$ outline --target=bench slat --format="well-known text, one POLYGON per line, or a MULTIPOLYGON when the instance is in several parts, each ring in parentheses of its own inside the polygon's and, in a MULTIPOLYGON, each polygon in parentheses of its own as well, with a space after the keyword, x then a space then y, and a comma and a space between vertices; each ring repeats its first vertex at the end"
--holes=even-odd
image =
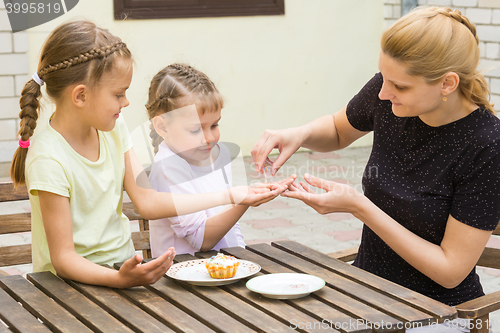
POLYGON ((14 188, 14 185, 10 182, 0 182, 0 202, 5 202, 23 200, 28 200, 29 198, 26 186, 19 186, 18 188, 14 188))
POLYGON ((7 234, 21 232, 27 232, 31 231, 31 213, 20 213, 16 214, 0 215, 0 234, 7 234))
POLYGON ((136 250, 150 250, 150 244, 149 231, 135 231, 137 232, 132 232, 132 240, 134 244, 136 250))
POLYGON ((482 266, 491 268, 500 269, 500 249, 494 248, 485 248, 477 264, 478 266, 482 266))
POLYGON ((24 264, 28 264, 32 262, 31 249, 31 244, 23 244, 25 245, 20 245, 0 247, 0 267, 24 264))
POLYGON ((130 220, 138 220, 142 219, 141 215, 138 213, 134 206, 132 202, 125 202, 122 207, 122 211, 129 219, 130 220))

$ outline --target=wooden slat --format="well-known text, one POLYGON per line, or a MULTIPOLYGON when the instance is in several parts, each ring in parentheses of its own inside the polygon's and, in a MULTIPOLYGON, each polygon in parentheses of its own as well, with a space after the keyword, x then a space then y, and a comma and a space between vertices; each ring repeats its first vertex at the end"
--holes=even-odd
POLYGON ((327 254, 331 257, 339 260, 345 262, 351 261, 355 259, 357 255, 359 247, 355 247, 349 249, 341 250, 327 254))
POLYGON ((485 315, 489 313, 500 309, 500 290, 492 293, 477 298, 463 303, 456 306, 458 313, 458 318, 477 318, 485 315))
MULTIPOLYGON (((266 257, 271 258, 282 264, 287 265, 298 272, 314 275, 324 279, 329 286, 339 291, 373 307, 391 316, 404 321, 428 323, 432 321, 433 317, 398 300, 387 296, 382 290, 377 290, 337 274, 334 270, 330 271, 289 253, 280 250, 267 244, 257 244, 248 246, 250 250, 266 257)), ((345 269, 356 268, 331 258, 323 254, 328 260, 335 261, 340 269, 345 269)), ((365 276, 367 281, 379 279, 384 282, 385 281, 369 273, 365 276)), ((358 269, 361 273, 365 272, 358 269)), ((453 312, 456 317, 456 311, 453 312)))
MULTIPOLYGON (((359 330, 363 330, 363 325, 356 324, 354 328, 350 327, 353 320, 361 319, 369 323, 379 323, 384 322, 386 327, 396 327, 402 324, 402 322, 368 305, 350 297, 327 286, 319 291, 314 293, 312 297, 306 297, 299 299, 286 301, 309 315, 318 319, 318 320, 345 326, 349 329, 359 330)), ((222 249, 222 251, 239 258, 259 263, 265 273, 277 273, 296 272, 285 267, 275 262, 240 247, 222 249)))
POLYGON ((21 200, 28 200, 29 198, 26 186, 19 186, 18 188, 14 188, 13 183, 11 182, 0 182, 0 202, 16 201, 21 200))
POLYGON ((138 232, 132 233, 132 239, 136 250, 141 250, 144 259, 151 258, 150 240, 149 235, 149 221, 142 218, 136 209, 132 202, 123 203, 122 212, 131 220, 137 220, 138 222, 140 231, 138 232))
POLYGON ((132 232, 132 235, 131 235, 134 246, 136 250, 141 250, 150 249, 149 232, 141 231, 135 231, 137 232, 132 232))
POLYGON ((7 328, 4 324, 0 323, 0 333, 11 333, 14 331, 11 331, 8 327, 7 328))
POLYGON ((174 331, 133 304, 117 292, 107 287, 89 285, 73 281, 66 280, 66 282, 111 314, 116 318, 136 332, 154 333, 155 332, 174 332, 174 331))
POLYGON ((79 332, 92 332, 90 330, 66 310, 58 304, 52 300, 21 276, 17 275, 5 277, 0 277, 0 286, 4 289, 25 308, 34 315, 42 320, 43 323, 51 329, 60 332, 76 333, 79 332))
MULTIPOLYGON (((373 290, 387 296, 385 308, 390 303, 394 304, 394 302, 389 300, 393 298, 401 302, 400 311, 407 306, 409 306, 429 314, 439 321, 456 318, 456 310, 444 304, 437 301, 372 274, 351 265, 348 265, 332 258, 325 254, 293 241, 279 241, 272 243, 273 247, 288 252, 292 257, 285 256, 287 261, 295 256, 303 259, 302 262, 307 261, 341 275, 349 279, 365 284, 368 290, 373 290)), ((255 251, 263 251, 269 253, 276 253, 272 251, 265 247, 261 247, 255 251)))
POLYGON ((137 287, 119 290, 117 291, 139 307, 169 327, 176 331, 191 333, 205 332, 209 333, 214 331, 191 316, 184 312, 168 301, 149 290, 143 287, 137 287))
MULTIPOLYGON (((0 288, 0 319, 6 323, 13 331, 18 332, 51 332, 46 326, 41 323, 15 300, 3 290, 0 288)), ((12 331, 7 330, 8 333, 12 331)), ((4 326, 1 323, 0 326, 4 326)))
MULTIPOLYGON (((258 331, 267 332, 294 332, 289 323, 279 321, 270 316, 266 316, 260 311, 246 302, 225 291, 221 288, 210 288, 188 285, 185 286, 188 288, 194 293, 208 302, 227 313, 232 317, 237 319, 246 325, 258 331)), ((184 255, 176 258, 178 261, 181 257, 183 261, 199 259, 198 258, 190 255, 184 255)))
POLYGON ((0 267, 7 266, 23 264, 27 264, 32 262, 31 251, 31 244, 22 245, 8 246, 0 247, 0 267))
POLYGON ((142 219, 142 218, 135 208, 132 202, 125 202, 122 207, 122 211, 129 219, 130 220, 137 220, 142 219))
POLYGON ((243 332, 254 332, 253 330, 197 296, 185 289, 179 284, 168 278, 162 278, 153 285, 146 287, 167 300, 174 304, 183 311, 194 317, 205 325, 218 332, 229 331, 232 333, 243 332))
MULTIPOLYGON (((244 300, 261 311, 291 326, 300 326, 300 331, 305 332, 329 332, 333 333, 338 331, 333 328, 329 325, 309 315, 290 305, 286 302, 282 302, 267 298, 260 295, 249 290, 246 286, 247 279, 243 279, 235 283, 218 287, 244 300)), ((198 258, 208 258, 217 253, 207 252, 200 252, 195 254, 198 258)), ((264 274, 260 272, 250 277, 250 279, 264 274)))
POLYGON ((142 250, 144 259, 149 258, 147 259, 152 258, 152 255, 150 247, 149 235, 150 231, 149 224, 149 220, 143 219, 139 219, 138 222, 140 231, 143 232, 147 233, 148 237, 148 248, 145 248, 142 250))
POLYGON ((500 235, 500 223, 499 223, 496 228, 493 232, 493 235, 500 235))
POLYGON ((20 213, 16 214, 0 215, 0 234, 5 234, 23 232, 27 232, 31 231, 31 213, 20 213))
POLYGON ((491 268, 500 269, 500 249, 494 248, 485 248, 480 258, 477 263, 478 266, 490 267, 491 268))
POLYGON ((27 273, 27 279, 33 283, 36 287, 58 303, 95 332, 134 332, 115 318, 70 286, 50 272, 27 273))

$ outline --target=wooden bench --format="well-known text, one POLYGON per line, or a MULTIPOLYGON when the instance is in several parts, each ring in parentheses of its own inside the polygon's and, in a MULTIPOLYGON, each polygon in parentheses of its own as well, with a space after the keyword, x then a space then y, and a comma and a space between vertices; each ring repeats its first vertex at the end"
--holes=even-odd
MULTIPOLYGON (((489 323, 489 313, 500 309, 500 290, 464 303, 460 304, 456 306, 459 318, 471 319, 475 321, 481 321, 480 327, 471 329, 471 333, 489 332, 484 323, 489 323)), ((477 263, 477 266, 490 267, 488 268, 500 269, 500 249, 496 248, 486 247, 477 263)), ((358 251, 358 247, 327 254, 331 257, 347 262, 355 259, 358 251)), ((500 235, 500 223, 493 232, 493 235, 500 235)))
MULTIPOLYGON (((123 204, 123 213, 132 221, 137 219, 139 226, 139 231, 132 232, 132 238, 136 251, 142 251, 143 259, 151 258, 151 254, 149 236, 149 221, 142 218, 135 209, 131 202, 127 202, 123 204)), ((31 250, 31 244, 16 244, 18 245, 4 246, 0 246, 0 268, 8 266, 27 264, 32 263, 31 250)), ((13 214, 0 215, 0 235, 4 235, 16 233, 31 232, 31 212, 21 212, 13 214)), ((11 182, 0 182, 0 202, 24 201, 29 200, 27 189, 24 185, 16 189, 11 182)), ((0 276, 8 274, 0 269, 0 276)))

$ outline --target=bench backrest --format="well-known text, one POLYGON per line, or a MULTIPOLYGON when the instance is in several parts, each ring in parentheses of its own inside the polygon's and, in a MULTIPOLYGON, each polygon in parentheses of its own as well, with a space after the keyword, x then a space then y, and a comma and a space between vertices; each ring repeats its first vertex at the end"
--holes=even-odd
MULTIPOLYGON (((139 231, 132 232, 132 238, 136 251, 142 251, 144 259, 151 258, 150 244, 149 239, 149 221, 142 218, 138 213, 131 202, 127 202, 123 204, 123 212, 131 221, 137 220, 139 224, 139 231)), ((0 235, 27 232, 31 232, 31 212, 22 212, 11 214, 3 214, 0 210, 0 235)), ((15 265, 28 264, 32 262, 31 253, 31 244, 18 244, 20 245, 0 246, 0 267, 10 266, 15 265)), ((16 189, 11 182, 0 182, 0 202, 24 201, 29 200, 27 189, 25 186, 21 186, 16 189)))
MULTIPOLYGON (((479 266, 489 267, 491 268, 500 269, 500 250, 499 248, 491 247, 486 246, 477 264, 479 266)), ((494 231, 493 230, 493 235, 500 235, 500 223, 494 231)))

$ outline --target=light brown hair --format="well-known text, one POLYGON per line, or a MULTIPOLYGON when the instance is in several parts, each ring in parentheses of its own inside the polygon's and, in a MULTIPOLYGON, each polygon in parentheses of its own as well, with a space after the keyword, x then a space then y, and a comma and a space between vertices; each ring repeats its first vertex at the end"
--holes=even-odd
MULTIPOLYGON (((37 70, 38 76, 45 82, 47 95, 56 102, 62 95, 64 89, 71 85, 79 83, 85 84, 90 87, 97 86, 104 73, 112 71, 116 58, 132 60, 132 54, 127 47, 118 37, 88 21, 73 21, 59 26, 50 34, 43 46, 37 70)), ((33 134, 40 110, 39 99, 42 93, 40 85, 32 79, 25 84, 21 94, 20 103, 21 112, 18 114, 21 120, 19 134, 23 141, 28 140, 33 134)), ((19 147, 14 155, 10 171, 11 178, 16 186, 20 185, 25 183, 25 161, 28 149, 19 147)))
MULTIPOLYGON (((148 102, 146 107, 150 121, 155 117, 191 104, 195 104, 197 108, 202 114, 206 112, 215 112, 223 109, 223 99, 213 82, 203 73, 188 65, 176 63, 168 66, 157 73, 153 78, 150 85, 149 90, 148 102)), ((156 131, 151 121, 150 130, 150 134, 155 155, 158 151, 158 146, 164 140, 156 131)))
POLYGON ((433 83, 441 79, 447 72, 455 72, 460 77, 459 91, 471 102, 486 109, 495 114, 493 107, 490 103, 490 95, 485 77, 477 69, 480 55, 479 48, 479 39, 477 35, 475 26, 464 16, 459 11, 444 7, 417 7, 401 18, 384 32, 381 41, 381 48, 384 53, 408 66, 408 74, 422 77, 429 83, 433 83))

